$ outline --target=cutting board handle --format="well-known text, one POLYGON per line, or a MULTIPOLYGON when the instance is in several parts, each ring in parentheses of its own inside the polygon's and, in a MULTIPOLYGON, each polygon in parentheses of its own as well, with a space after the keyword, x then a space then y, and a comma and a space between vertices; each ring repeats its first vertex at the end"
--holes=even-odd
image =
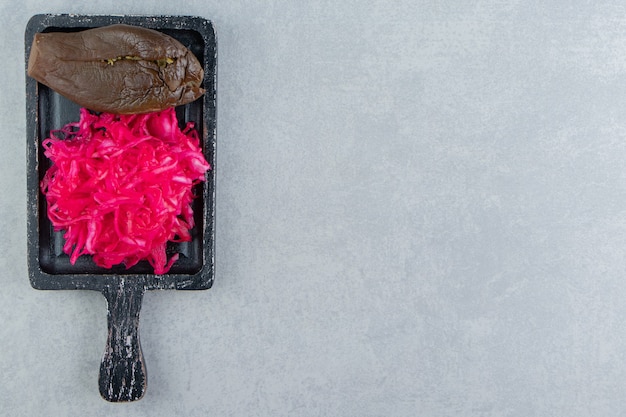
POLYGON ((139 317, 144 291, 143 284, 128 282, 121 278, 118 285, 106 286, 102 291, 108 303, 108 334, 106 348, 101 362, 99 378, 99 387, 101 396, 106 400, 112 402, 125 402, 138 400, 142 398, 146 389, 147 377, 145 364, 140 344, 138 331, 139 317))

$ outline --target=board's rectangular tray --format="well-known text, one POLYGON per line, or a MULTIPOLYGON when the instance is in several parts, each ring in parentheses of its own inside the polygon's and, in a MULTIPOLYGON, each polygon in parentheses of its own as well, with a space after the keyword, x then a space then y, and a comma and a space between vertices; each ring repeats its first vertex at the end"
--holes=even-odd
POLYGON ((32 17, 25 30, 26 66, 33 37, 36 32, 68 32, 121 23, 155 29, 176 39, 193 52, 203 66, 205 73, 204 83, 205 95, 193 102, 176 109, 180 124, 190 121, 195 122, 205 157, 212 167, 207 173, 206 182, 199 184, 195 192, 198 197, 192 202, 196 226, 191 231, 192 241, 168 245, 168 254, 180 253, 179 259, 165 275, 155 275, 151 266, 144 261, 128 269, 121 265, 108 269, 99 267, 85 254, 73 266, 69 261, 69 256, 63 252, 63 233, 54 231, 46 213, 46 202, 39 188, 39 184, 50 164, 43 152, 42 141, 49 136, 51 130, 58 129, 68 123, 77 121, 79 117, 79 106, 26 75, 27 156, 28 232, 28 257, 29 275, 32 286, 38 289, 89 289, 101 291, 106 287, 115 286, 122 280, 139 284, 145 289, 208 289, 212 285, 214 272, 215 178, 216 116, 216 39, 212 24, 203 18, 184 16, 124 16, 45 14, 32 17))

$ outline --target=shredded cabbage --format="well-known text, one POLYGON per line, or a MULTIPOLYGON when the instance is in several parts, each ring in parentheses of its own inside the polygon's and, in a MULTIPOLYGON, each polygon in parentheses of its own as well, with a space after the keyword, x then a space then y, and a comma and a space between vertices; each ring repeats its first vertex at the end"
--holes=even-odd
POLYGON ((47 213, 55 231, 64 231, 64 252, 69 255, 72 265, 82 255, 91 255, 97 265, 107 268, 123 263, 128 269, 142 260, 146 260, 153 266, 155 274, 166 274, 178 257, 176 253, 167 260, 166 245, 168 241, 179 242, 192 240, 189 230, 195 226, 191 204, 194 197, 193 186, 204 180, 206 171, 211 168, 203 155, 193 123, 189 123, 180 130, 174 108, 148 114, 118 115, 107 113, 95 114, 84 108, 80 110, 80 120, 51 133, 42 143, 45 155, 53 162, 39 185, 47 201, 47 213))

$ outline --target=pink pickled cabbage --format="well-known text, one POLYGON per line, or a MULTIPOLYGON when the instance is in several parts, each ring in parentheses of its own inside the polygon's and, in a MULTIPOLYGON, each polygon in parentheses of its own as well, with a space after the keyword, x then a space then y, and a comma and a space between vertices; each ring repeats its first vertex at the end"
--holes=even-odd
POLYGON ((65 245, 63 249, 73 265, 82 254, 90 254, 97 265, 107 268, 122 263, 128 268, 145 259, 153 266, 155 274, 166 274, 178 257, 177 253, 168 260, 166 254, 167 241, 179 242, 192 240, 189 231, 194 225, 191 203, 194 197, 193 186, 204 180, 205 172, 211 168, 200 149, 198 136, 191 122, 181 131, 173 107, 160 112, 132 115, 94 114, 85 109, 80 109, 80 121, 53 132, 42 144, 46 155, 53 163, 42 179, 40 186, 48 204, 47 214, 56 232, 64 230, 65 245))

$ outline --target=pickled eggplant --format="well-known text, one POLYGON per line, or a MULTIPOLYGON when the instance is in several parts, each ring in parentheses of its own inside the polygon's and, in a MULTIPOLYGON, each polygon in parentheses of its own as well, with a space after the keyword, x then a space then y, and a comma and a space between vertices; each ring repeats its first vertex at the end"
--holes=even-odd
POLYGON ((28 63, 28 75, 83 107, 94 111, 121 114, 148 113, 190 103, 204 94, 202 86, 204 75, 202 66, 190 50, 173 38, 155 30, 123 24, 118 24, 75 32, 61 32, 37 33, 34 37, 28 63))

